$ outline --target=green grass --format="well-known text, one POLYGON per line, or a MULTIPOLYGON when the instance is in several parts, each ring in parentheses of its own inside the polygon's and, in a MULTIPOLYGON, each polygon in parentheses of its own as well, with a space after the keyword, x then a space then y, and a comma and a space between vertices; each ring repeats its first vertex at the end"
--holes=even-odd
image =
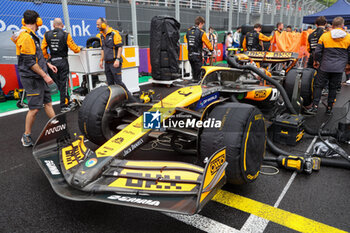
MULTIPOLYGON (((0 113, 2 113, 19 109, 16 105, 18 100, 7 100, 7 101, 0 103, 0 113)), ((61 100, 60 99, 60 95, 58 91, 56 94, 51 95, 52 100, 53 102, 61 100)), ((25 101, 26 103, 26 100, 25 101)))
POLYGON ((140 77, 139 78, 139 84, 141 84, 149 81, 150 78, 151 80, 152 76, 142 76, 140 77))
MULTIPOLYGON (((7 100, 7 101, 0 103, 0 113, 4 113, 10 111, 16 110, 19 109, 16 104, 18 100, 7 100)), ((153 77, 151 76, 141 76, 143 77, 139 77, 139 84, 147 82, 153 77)), ((59 92, 55 93, 56 94, 51 95, 52 99, 52 102, 55 102, 60 100, 60 97, 59 92)), ((225 61, 221 61, 214 64, 224 63, 228 63, 225 61)))
MULTIPOLYGON (((20 108, 17 107, 17 101, 19 100, 7 100, 7 101, 0 103, 0 113, 4 113, 10 111, 16 110, 20 108)), ((52 99, 52 102, 55 102, 60 100, 60 96, 58 90, 55 94, 51 95, 52 99)), ((139 83, 143 83, 148 81, 151 77, 152 76, 144 76, 139 78, 139 83)), ((75 88, 77 88, 76 86, 75 88)))

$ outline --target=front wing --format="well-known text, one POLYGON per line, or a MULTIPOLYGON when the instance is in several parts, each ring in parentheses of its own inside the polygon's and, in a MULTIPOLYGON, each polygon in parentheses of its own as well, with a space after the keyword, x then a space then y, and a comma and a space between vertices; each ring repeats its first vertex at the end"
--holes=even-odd
MULTIPOLYGON (((55 192, 60 196, 67 199, 77 201, 96 201, 160 211, 187 214, 194 214, 199 212, 204 206, 226 182, 225 169, 227 165, 226 158, 226 149, 222 148, 212 155, 204 168, 188 163, 168 161, 141 161, 125 160, 114 158, 110 160, 109 165, 102 168, 98 168, 96 154, 84 145, 84 139, 82 135, 69 145, 61 146, 59 142, 69 134, 64 126, 59 132, 55 132, 54 140, 46 140, 34 148, 33 153, 36 160, 50 182, 55 192), (81 176, 87 175, 91 171, 98 176, 83 183, 79 182, 81 176), (100 169, 99 174, 91 168, 100 169), (72 166, 72 163, 78 163, 79 166, 72 166), (75 161, 71 160, 73 154, 75 161)), ((64 115, 60 115, 47 123, 49 127, 57 120, 61 122, 61 126, 65 125, 64 115)), ((48 132, 47 126, 43 133, 48 132)))

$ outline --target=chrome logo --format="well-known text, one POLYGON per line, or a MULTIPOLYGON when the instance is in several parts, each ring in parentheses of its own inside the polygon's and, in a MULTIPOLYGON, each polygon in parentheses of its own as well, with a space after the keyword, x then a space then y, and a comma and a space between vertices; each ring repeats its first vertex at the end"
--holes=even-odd
POLYGON ((93 159, 88 159, 90 160, 86 161, 85 166, 87 167, 91 167, 97 164, 97 159, 95 158, 91 158, 93 159))

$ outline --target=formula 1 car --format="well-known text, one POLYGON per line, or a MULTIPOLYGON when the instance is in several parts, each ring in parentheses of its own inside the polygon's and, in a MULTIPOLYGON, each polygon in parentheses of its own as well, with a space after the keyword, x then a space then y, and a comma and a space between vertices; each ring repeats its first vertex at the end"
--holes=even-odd
MULTIPOLYGON (((72 139, 69 134, 65 114, 57 115, 48 122, 34 146, 33 154, 57 194, 67 199, 81 201, 96 201, 161 211, 188 214, 197 214, 225 183, 236 184, 244 184, 252 182, 258 178, 265 151, 267 137, 264 117, 258 107, 253 103, 276 101, 278 91, 293 113, 293 107, 281 85, 256 67, 244 65, 239 68, 206 67, 201 84, 181 88, 160 100, 147 103, 130 102, 124 89, 119 86, 99 87, 87 95, 79 111, 79 127, 83 135, 72 139), (195 155, 198 162, 188 163, 171 160, 133 160, 132 153, 137 153, 137 149, 157 135, 168 134, 171 138, 171 145, 175 151, 195 155), (87 148, 84 143, 85 138, 100 146, 96 151, 87 148), (267 81, 271 85, 261 86, 256 76, 267 81), (185 147, 178 147, 179 142, 185 142, 185 147)), ((231 61, 239 66, 236 57, 231 61)))
POLYGON ((243 54, 241 54, 242 58, 240 59, 242 64, 253 64, 262 69, 265 70, 270 77, 280 82, 280 83, 284 88, 289 98, 293 103, 294 107, 297 108, 296 105, 300 105, 299 109, 303 106, 307 106, 312 103, 313 93, 313 85, 314 79, 317 73, 316 69, 308 68, 303 68, 302 64, 298 64, 300 60, 297 53, 289 52, 277 52, 255 51, 248 51, 243 54))

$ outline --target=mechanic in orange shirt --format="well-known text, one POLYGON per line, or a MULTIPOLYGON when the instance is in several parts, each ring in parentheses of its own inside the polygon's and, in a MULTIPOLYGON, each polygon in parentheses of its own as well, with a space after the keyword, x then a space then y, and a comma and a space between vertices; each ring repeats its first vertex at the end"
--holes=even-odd
POLYGON ((22 145, 28 147, 33 145, 33 141, 31 137, 31 130, 37 114, 43 106, 48 117, 51 118, 55 116, 55 113, 52 106, 51 94, 49 86, 47 86, 54 82, 48 74, 48 66, 53 72, 57 72, 57 68, 51 64, 46 62, 40 46, 40 40, 35 33, 42 24, 42 19, 40 18, 38 13, 32 10, 25 10, 22 21, 23 26, 20 31, 14 33, 11 39, 16 45, 16 52, 18 59, 18 69, 20 76, 21 82, 26 92, 29 110, 26 116, 25 123, 25 131, 21 139, 22 145))

